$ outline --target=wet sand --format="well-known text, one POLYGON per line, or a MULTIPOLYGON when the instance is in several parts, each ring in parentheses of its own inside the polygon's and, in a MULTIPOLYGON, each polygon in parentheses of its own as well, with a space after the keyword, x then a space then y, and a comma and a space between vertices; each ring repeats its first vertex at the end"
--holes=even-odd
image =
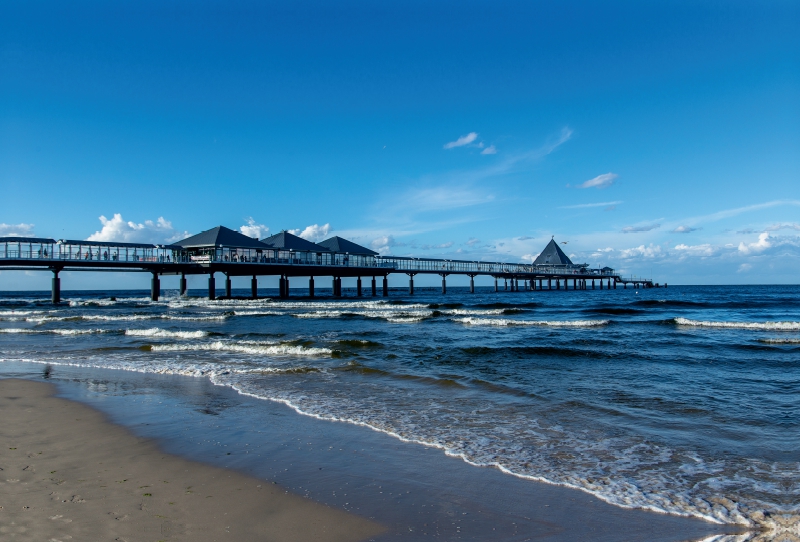
MULTIPOLYGON (((172 375, 152 375, 118 370, 56 366, 46 372, 47 381, 56 384, 63 404, 78 406, 95 415, 98 424, 147 445, 151 461, 172 453, 173 460, 199 468, 214 464, 217 478, 237 475, 255 485, 275 488, 282 497, 288 489, 302 505, 320 503, 323 511, 343 510, 375 521, 386 529, 374 535, 374 540, 546 540, 552 542, 587 540, 611 542, 637 540, 672 542, 709 539, 719 535, 740 533, 745 529, 681 517, 611 506, 583 492, 506 475, 496 469, 473 467, 436 449, 400 441, 384 434, 349 424, 326 422, 303 416, 278 403, 243 396, 230 388, 215 386, 206 379, 172 375), (99 414, 81 405, 87 404, 103 413, 99 414)), ((1 364, 4 376, 42 380, 42 364, 18 362, 1 364)), ((186 540, 172 519, 148 523, 161 534, 143 539, 162 540, 186 540)), ((136 505, 152 506, 156 492, 138 486, 159 484, 145 481, 135 486, 136 505), (146 491, 154 496, 142 498, 146 491)), ((358 538, 335 538, 344 534, 335 531, 316 539, 339 540, 358 538)), ((239 515, 245 523, 256 511, 250 507, 239 515)), ((364 527, 363 536, 372 536, 374 524, 364 527)), ((5 460, 4 450, 0 450, 0 462, 5 460)), ((140 540, 130 534, 125 540, 140 540)))
POLYGON ((287 492, 280 486, 232 471, 166 454, 150 440, 136 436, 123 427, 108 422, 103 414, 85 405, 53 396, 55 388, 49 384, 8 378, 0 382, 0 537, 4 540, 108 540, 129 541, 146 540, 241 541, 250 540, 305 541, 309 540, 352 541, 369 539, 386 529, 377 523, 287 492))

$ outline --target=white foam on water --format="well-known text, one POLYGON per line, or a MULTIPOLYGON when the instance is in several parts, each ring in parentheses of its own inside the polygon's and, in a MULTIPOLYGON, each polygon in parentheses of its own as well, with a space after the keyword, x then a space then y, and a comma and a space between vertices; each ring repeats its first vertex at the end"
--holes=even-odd
POLYGON ((152 328, 148 329, 129 329, 125 330, 125 335, 152 338, 169 338, 192 339, 202 338, 207 336, 208 332, 200 330, 194 331, 172 331, 159 328, 152 328))
POLYGON ((590 327, 603 326, 609 324, 610 320, 579 320, 557 321, 535 320, 499 319, 467 317, 453 319, 454 321, 470 325, 485 326, 536 326, 559 327, 590 327))
POLYGON ((151 351, 157 352, 180 351, 214 351, 240 353, 255 355, 270 355, 283 356, 287 355, 296 356, 328 356, 332 354, 332 350, 327 348, 309 347, 291 345, 269 344, 265 345, 257 344, 244 344, 221 341, 209 342, 211 343, 191 344, 151 345, 151 351))
POLYGON ((228 315, 185 316, 165 314, 149 314, 145 315, 83 315, 61 316, 30 317, 25 319, 25 321, 41 324, 44 323, 62 321, 75 321, 79 320, 90 321, 106 321, 110 322, 121 321, 171 320, 176 321, 217 321, 226 319, 228 315))
POLYGON ((70 335, 78 335, 91 334, 108 333, 113 332, 112 330, 94 329, 61 329, 45 330, 21 328, 8 328, 4 329, 0 329, 0 333, 8 333, 13 334, 17 333, 24 334, 47 334, 70 335))
POLYGON ((745 322, 727 321, 700 321, 679 317, 674 319, 675 323, 680 325, 698 327, 718 328, 741 329, 763 330, 782 331, 796 331, 800 330, 800 322, 790 321, 745 322))

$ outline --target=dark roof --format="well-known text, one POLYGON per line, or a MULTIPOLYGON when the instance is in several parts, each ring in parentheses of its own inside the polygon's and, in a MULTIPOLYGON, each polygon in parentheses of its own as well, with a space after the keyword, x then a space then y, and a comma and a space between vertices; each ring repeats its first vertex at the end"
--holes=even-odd
POLYGON ((533 262, 534 265, 573 265, 572 261, 567 256, 554 240, 552 239, 537 258, 533 262))
POLYGON ((265 247, 260 241, 223 226, 218 226, 172 244, 186 248, 216 247, 247 248, 264 249, 265 247))
POLYGON ((115 242, 96 241, 84 240, 68 240, 60 239, 57 244, 64 245, 97 247, 109 247, 132 248, 141 248, 152 249, 156 247, 156 245, 152 243, 137 243, 115 242))
POLYGON ((363 255, 370 255, 374 256, 379 255, 379 253, 338 236, 334 236, 319 243, 318 244, 333 252, 363 255))
POLYGON ((275 249, 282 249, 300 251, 306 251, 325 252, 329 249, 292 234, 286 231, 282 231, 279 233, 261 240, 261 243, 275 249))
POLYGON ((14 243, 24 243, 47 244, 53 244, 57 242, 54 239, 44 238, 22 237, 12 236, 5 237, 0 237, 0 242, 5 243, 11 242, 14 243))

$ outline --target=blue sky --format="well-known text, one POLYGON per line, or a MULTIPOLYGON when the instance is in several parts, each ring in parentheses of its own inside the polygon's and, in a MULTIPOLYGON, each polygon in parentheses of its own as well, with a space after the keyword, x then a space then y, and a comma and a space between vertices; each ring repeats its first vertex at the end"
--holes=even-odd
MULTIPOLYGON (((800 266, 800 8, 797 2, 253 2, 11 2, 0 5, 0 234, 162 242, 221 224, 253 234, 295 229, 312 240, 335 233, 390 254, 473 259, 519 261, 534 257, 554 234, 574 260, 672 283, 796 283, 800 266)), ((0 289, 47 287, 48 275, 0 272, 0 289)), ((75 287, 120 280, 75 277, 75 287)))

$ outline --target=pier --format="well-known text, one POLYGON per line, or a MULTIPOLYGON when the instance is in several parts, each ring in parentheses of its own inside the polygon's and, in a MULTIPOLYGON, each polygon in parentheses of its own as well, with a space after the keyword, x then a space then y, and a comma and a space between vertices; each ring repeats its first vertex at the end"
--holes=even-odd
POLYGON ((386 256, 339 237, 313 243, 285 231, 261 240, 251 238, 233 230, 220 226, 170 245, 16 237, 0 237, 0 270, 40 270, 52 272, 52 303, 61 301, 61 279, 59 275, 62 271, 151 272, 151 299, 157 301, 160 295, 160 277, 167 275, 180 275, 179 293, 186 296, 188 275, 208 275, 208 299, 216 298, 216 273, 225 275, 225 297, 231 297, 231 277, 251 277, 251 298, 257 298, 258 277, 278 276, 280 297, 288 297, 290 281, 307 277, 309 297, 315 297, 315 279, 328 277, 334 297, 342 297, 341 278, 357 278, 357 296, 363 296, 363 279, 367 279, 371 296, 389 296, 388 277, 391 273, 408 275, 408 293, 414 295, 414 276, 422 274, 440 275, 443 295, 447 293, 447 276, 460 275, 470 277, 470 292, 475 293, 475 276, 493 276, 495 291, 522 291, 602 289, 659 287, 650 279, 624 278, 610 267, 594 269, 585 264, 574 264, 552 239, 532 264, 386 256))

